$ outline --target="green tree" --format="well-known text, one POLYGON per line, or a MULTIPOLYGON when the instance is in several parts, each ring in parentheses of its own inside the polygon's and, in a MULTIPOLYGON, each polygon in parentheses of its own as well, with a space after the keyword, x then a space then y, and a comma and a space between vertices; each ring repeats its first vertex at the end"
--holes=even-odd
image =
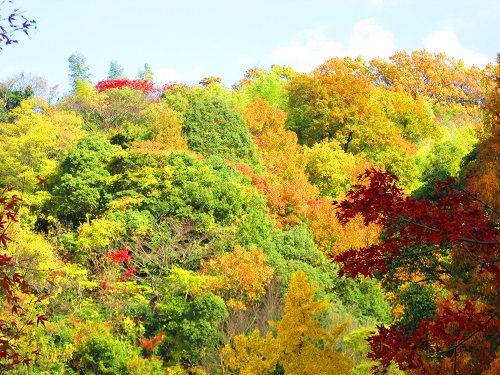
POLYGON ((54 197, 53 204, 50 210, 55 210, 58 217, 71 223, 76 226, 87 218, 97 215, 103 207, 106 201, 105 190, 105 183, 110 174, 106 169, 106 161, 113 153, 113 148, 105 137, 99 134, 92 134, 81 139, 68 153, 61 163, 61 174, 53 180, 53 191, 54 197))
POLYGON ((117 61, 113 60, 111 61, 110 62, 110 68, 107 77, 107 79, 113 80, 126 78, 124 73, 124 69, 117 61))
POLYGON ((84 56, 79 53, 75 52, 68 58, 69 64, 69 71, 70 85, 74 91, 77 89, 77 85, 80 83, 90 82, 91 75, 89 71, 90 71, 90 67, 86 64, 86 60, 84 56))
POLYGON ((323 253, 317 249, 313 239, 313 235, 307 225, 304 223, 296 227, 286 230, 274 231, 270 237, 268 243, 265 247, 266 254, 269 258, 269 264, 275 269, 275 279, 281 283, 284 291, 288 288, 290 281, 295 273, 300 270, 305 273, 310 281, 314 284, 317 289, 317 296, 322 298, 327 296, 331 297, 332 288, 336 284, 337 266, 328 261, 323 253))
POLYGON ((111 334, 108 329, 100 326, 100 329, 84 335, 77 343, 70 362, 71 367, 79 374, 110 375, 122 375, 126 374, 126 364, 130 356, 132 350, 131 346, 111 334))
POLYGON ((244 95, 249 102, 254 101, 257 96, 267 101, 272 107, 286 111, 288 99, 288 93, 286 89, 286 85, 290 78, 295 74, 290 68, 273 65, 270 70, 253 75, 251 72, 247 72, 245 79, 240 82, 241 86, 238 91, 239 95, 244 95))
POLYGON ((173 296, 168 300, 158 306, 163 321, 161 329, 166 332, 166 337, 160 348, 160 352, 164 354, 170 365, 182 364, 187 367, 194 367, 213 350, 221 344, 221 326, 228 313, 224 301, 210 293, 201 296, 189 298, 186 302, 184 296, 173 296))
POLYGON ((189 102, 189 106, 184 114, 183 131, 188 140, 188 144, 189 148, 204 155, 206 157, 213 156, 217 156, 233 160, 240 160, 253 164, 257 163, 256 154, 256 150, 242 115, 240 112, 230 109, 226 102, 216 98, 205 98, 200 95, 192 95, 189 102))
POLYGON ((413 192, 414 197, 421 198, 431 197, 437 183, 450 177, 454 177, 458 176, 462 168, 464 159, 473 149, 477 141, 477 136, 474 130, 470 127, 458 127, 451 125, 448 127, 440 127, 441 137, 425 144, 419 150, 417 157, 417 163, 421 173, 421 179, 422 185, 417 190, 413 192))
POLYGON ((153 71, 151 67, 148 63, 145 63, 143 67, 144 68, 139 69, 138 74, 138 78, 141 79, 146 80, 153 81, 153 77, 154 75, 153 71))

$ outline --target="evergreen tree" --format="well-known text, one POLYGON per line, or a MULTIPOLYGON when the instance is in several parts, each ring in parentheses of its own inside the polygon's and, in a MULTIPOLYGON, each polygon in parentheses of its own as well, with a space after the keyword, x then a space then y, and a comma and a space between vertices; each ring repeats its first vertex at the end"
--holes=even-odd
POLYGON ((70 79, 70 84, 74 91, 79 83, 90 82, 90 77, 93 75, 89 73, 90 67, 86 64, 86 60, 84 56, 80 53, 74 52, 68 60, 69 62, 69 66, 70 74, 68 75, 70 79))
POLYGON ((110 68, 107 77, 107 79, 111 80, 122 79, 126 78, 125 76, 123 67, 117 62, 117 61, 114 60, 110 61, 110 68))
POLYGON ((138 73, 138 77, 139 79, 153 81, 153 77, 154 75, 151 67, 149 64, 145 63, 143 69, 139 69, 138 73))

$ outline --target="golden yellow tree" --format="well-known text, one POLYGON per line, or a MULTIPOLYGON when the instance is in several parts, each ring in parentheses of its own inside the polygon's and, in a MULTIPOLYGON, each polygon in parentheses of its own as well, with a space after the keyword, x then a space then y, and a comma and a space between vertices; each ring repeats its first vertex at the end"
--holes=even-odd
POLYGON ((271 282, 273 274, 273 268, 267 264, 268 258, 264 253, 262 249, 253 247, 248 252, 241 246, 237 245, 233 252, 225 254, 218 258, 209 260, 203 265, 205 274, 213 276, 207 278, 208 288, 225 299, 228 307, 244 310, 247 308, 246 304, 253 301, 258 301, 266 292, 266 286, 271 282))
POLYGON ((305 273, 298 271, 292 278, 287 296, 282 321, 269 323, 275 330, 276 334, 268 333, 263 339, 256 329, 249 338, 242 335, 236 336, 234 340, 234 348, 228 344, 223 350, 228 359, 228 366, 243 375, 250 374, 254 375, 265 374, 275 369, 277 365, 282 367, 286 375, 305 375, 350 374, 353 366, 353 361, 339 352, 335 349, 336 342, 342 334, 347 324, 338 325, 328 331, 321 327, 316 315, 325 311, 329 305, 327 299, 314 300, 316 288, 310 284, 305 273))

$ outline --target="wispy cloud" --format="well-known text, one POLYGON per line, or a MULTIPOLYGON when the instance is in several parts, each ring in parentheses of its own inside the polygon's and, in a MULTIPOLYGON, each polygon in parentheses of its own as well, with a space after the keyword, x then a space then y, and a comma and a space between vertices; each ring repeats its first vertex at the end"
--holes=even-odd
POLYGON ((396 51, 396 46, 394 42, 394 37, 392 32, 386 30, 381 26, 376 23, 374 19, 366 19, 355 24, 350 38, 349 46, 347 50, 347 56, 361 56, 366 59, 370 59, 376 57, 388 57, 396 51))
POLYGON ((341 44, 328 40, 321 30, 307 31, 307 41, 304 43, 296 42, 292 42, 285 46, 277 48, 272 52, 271 57, 272 61, 274 62, 292 66, 296 71, 308 72, 324 61, 332 57, 344 54, 344 51, 341 44))
POLYGON ((450 29, 445 30, 439 30, 434 32, 424 39, 422 43, 425 49, 431 52, 445 52, 448 56, 463 60, 468 65, 476 65, 480 67, 484 67, 489 63, 494 61, 494 60, 481 53, 475 52, 461 45, 454 31, 450 29))
POLYGON ((287 45, 275 49, 270 56, 273 63, 278 63, 292 66, 295 70, 303 72, 309 72, 328 59, 335 57, 342 57, 349 56, 353 57, 360 56, 368 60, 374 57, 387 57, 394 53, 396 49, 392 33, 376 23, 375 19, 366 19, 356 23, 351 32, 348 45, 344 46, 340 42, 329 40, 325 34, 320 30, 310 31, 306 33, 308 39, 304 42, 292 42, 287 45))

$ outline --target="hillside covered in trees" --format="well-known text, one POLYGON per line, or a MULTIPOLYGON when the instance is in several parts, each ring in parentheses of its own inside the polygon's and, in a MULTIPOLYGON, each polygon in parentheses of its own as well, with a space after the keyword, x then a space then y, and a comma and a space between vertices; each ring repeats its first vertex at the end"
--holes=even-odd
POLYGON ((138 78, 128 78, 114 61, 107 78, 92 84, 83 55, 71 55, 69 70, 73 91, 57 101, 39 76, 20 75, 0 85, 0 186, 6 186, 0 198, 0 287, 5 298, 0 304, 0 372, 7 374, 250 374, 351 374, 497 374, 500 370, 500 199, 500 67, 469 67, 447 55, 418 50, 396 53, 389 59, 331 58, 307 75, 285 66, 249 69, 240 81, 229 89, 216 77, 206 77, 193 87, 177 83, 158 87, 147 64, 138 78))

